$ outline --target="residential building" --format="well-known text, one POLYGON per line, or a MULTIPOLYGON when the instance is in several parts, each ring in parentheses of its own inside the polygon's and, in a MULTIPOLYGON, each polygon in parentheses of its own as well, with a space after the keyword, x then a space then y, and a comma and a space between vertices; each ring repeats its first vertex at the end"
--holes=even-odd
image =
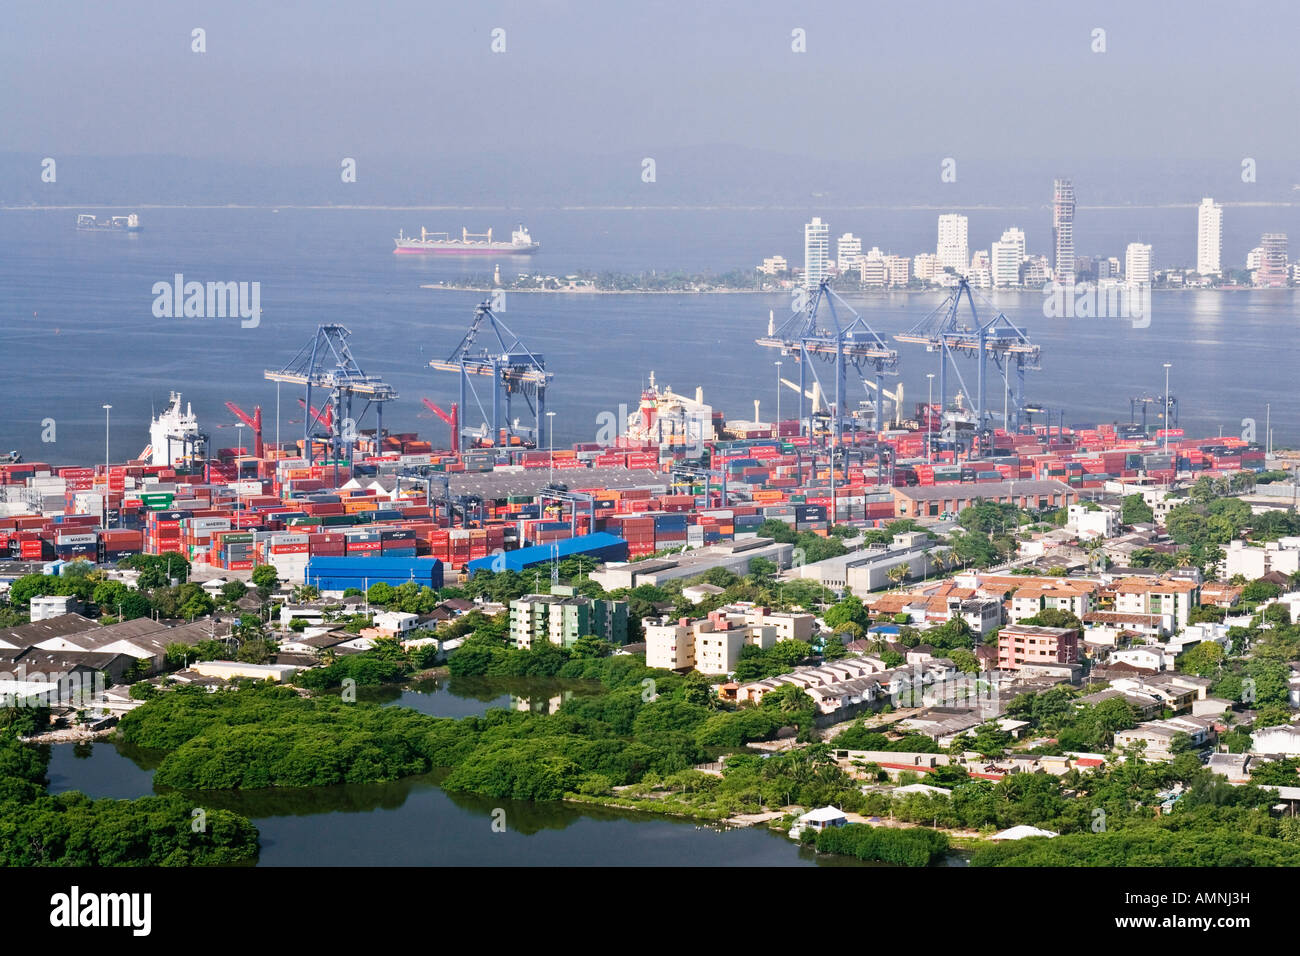
POLYGON ((1055 663, 1062 664, 1073 664, 1079 661, 1079 633, 1077 629, 1011 624, 1003 627, 998 633, 998 668, 1005 670, 1018 670, 1027 665, 1055 663))
POLYGON ((1021 282, 1020 271, 1022 262, 1025 257, 1025 235, 1020 229, 1013 227, 1003 232, 1000 240, 991 245, 991 268, 993 285, 997 287, 1010 287, 1019 286, 1021 282))
POLYGON ((788 263, 784 256, 779 256, 766 257, 758 268, 758 271, 764 274, 771 275, 785 274, 788 270, 788 263))
POLYGON ((1167 579, 1154 581, 1137 578, 1127 578, 1115 584, 1115 610, 1124 613, 1153 614, 1169 614, 1180 628, 1187 625, 1190 610, 1200 604, 1200 584, 1192 580, 1167 579))
POLYGON ((862 240, 851 233, 846 232, 837 240, 836 265, 840 274, 844 274, 853 269, 857 268, 862 257, 862 240))
POLYGON ((617 645, 625 644, 627 637, 627 602, 595 599, 575 594, 571 587, 555 585, 549 595, 531 594, 510 602, 510 642, 517 649, 531 649, 535 641, 546 640, 561 646, 572 646, 580 637, 591 635, 617 645))
POLYGON ((1079 503, 1068 506, 1067 528, 1082 536, 1109 538, 1118 535, 1121 528, 1121 513, 1119 508, 1091 503, 1079 503))
POLYGON ((822 280, 828 275, 829 245, 829 226, 818 217, 814 217, 811 222, 805 225, 804 254, 804 288, 811 291, 818 288, 822 280))
POLYGON ((1257 246, 1248 252, 1245 263, 1247 271, 1254 272, 1259 269, 1262 262, 1264 250, 1262 246, 1257 246))
POLYGON ((1043 610, 1057 610, 1073 614, 1081 620, 1091 611, 1099 587, 1097 583, 1083 580, 1024 578, 1025 583, 1017 587, 1011 597, 1010 620, 1016 622, 1035 617, 1043 610))
POLYGON ((1286 287, 1288 280, 1288 243, 1286 234, 1278 233, 1270 233, 1262 235, 1260 264, 1256 272, 1254 284, 1260 287, 1286 287))
POLYGON ((906 256, 890 255, 885 257, 885 261, 888 277, 888 284, 892 287, 906 287, 910 281, 912 260, 906 256))
POLYGON ((884 288, 889 280, 888 264, 878 248, 874 247, 868 253, 859 256, 857 261, 861 280, 864 286, 871 288, 884 288))
POLYGON ((1141 243, 1129 243, 1126 249, 1125 264, 1125 274, 1126 282, 1130 285, 1137 285, 1150 284, 1152 280, 1151 265, 1151 245, 1141 243))
POLYGON ((1054 277, 1056 282, 1063 285, 1073 285, 1075 281, 1075 257, 1073 233, 1073 224, 1075 209, 1075 197, 1072 181, 1058 178, 1054 183, 1053 210, 1053 236, 1055 273, 1054 277))
POLYGON ((1180 735, 1184 735, 1192 746, 1199 748, 1211 743, 1215 738, 1212 721, 1205 718, 1185 716, 1168 719, 1148 721, 1128 730, 1117 731, 1114 736, 1114 749, 1122 751, 1135 744, 1143 745, 1142 755, 1145 760, 1168 761, 1174 759, 1176 742, 1180 735))
POLYGON ((913 257, 913 274, 918 280, 928 283, 935 282, 943 271, 938 255, 923 253, 913 257))
POLYGON ((671 670, 693 668, 695 664, 695 635, 688 618, 673 622, 647 619, 642 622, 646 645, 646 663, 647 667, 671 670))
POLYGON ((1260 544, 1248 543, 1238 538, 1229 542, 1225 550, 1224 567, 1224 576, 1230 579, 1239 574, 1250 580, 1261 578, 1273 571, 1288 575, 1294 574, 1300 570, 1300 538, 1289 537, 1260 544))
POLYGON ((968 221, 966 216, 958 214, 943 214, 938 217, 938 237, 936 253, 940 270, 949 268, 960 274, 965 274, 969 265, 969 256, 967 234, 968 221))
POLYGON ((31 597, 29 608, 29 620, 34 623, 70 614, 79 614, 83 608, 81 602, 75 596, 55 595, 38 596, 31 597))
POLYGON ((1222 221, 1222 206, 1209 197, 1203 198, 1198 210, 1197 270, 1200 275, 1218 275, 1221 271, 1222 221))
POLYGON ((978 288, 988 288, 992 286, 992 270, 989 252, 985 250, 978 250, 972 256, 968 273, 970 284, 978 288))
POLYGON ((1051 278, 1050 264, 1045 256, 1039 255, 1028 255, 1023 262, 1021 270, 1021 284, 1028 288, 1038 289, 1048 283, 1051 278))
POLYGON ((724 608, 713 611, 706 618, 695 620, 684 618, 675 621, 646 619, 642 622, 646 640, 647 666, 676 670, 690 667, 703 674, 727 674, 734 670, 742 648, 748 643, 766 649, 787 638, 778 636, 783 633, 811 635, 813 615, 769 614, 765 608, 742 608, 724 608))

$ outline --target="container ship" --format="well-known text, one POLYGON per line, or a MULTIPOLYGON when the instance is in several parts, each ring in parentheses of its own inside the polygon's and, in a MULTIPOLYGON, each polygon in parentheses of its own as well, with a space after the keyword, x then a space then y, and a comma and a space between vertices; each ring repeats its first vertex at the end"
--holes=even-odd
POLYGON ((86 231, 109 231, 138 232, 141 228, 138 214, 114 216, 99 220, 94 214, 79 214, 76 223, 76 229, 86 231))
POLYGON ((521 224, 512 234, 511 242, 493 241, 491 228, 484 234, 473 234, 463 228, 460 239, 452 239, 448 233, 429 232, 422 227, 420 237, 406 237, 401 231, 395 239, 394 254, 441 255, 484 255, 491 254, 522 255, 536 253, 540 248, 540 243, 534 242, 526 229, 521 224))

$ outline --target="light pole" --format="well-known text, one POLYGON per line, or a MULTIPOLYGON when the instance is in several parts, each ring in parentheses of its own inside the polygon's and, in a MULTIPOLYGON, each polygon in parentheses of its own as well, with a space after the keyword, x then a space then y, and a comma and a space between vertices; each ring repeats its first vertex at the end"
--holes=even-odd
POLYGON ((552 484, 554 480, 553 434, 553 422, 552 420, 556 413, 553 411, 547 411, 545 416, 549 419, 547 424, 548 438, 549 466, 549 479, 552 484))
POLYGON ((774 362, 776 369, 776 418, 773 437, 779 439, 780 409, 781 380, 780 373, 782 362, 778 360, 774 362))
POLYGON ((1165 362, 1163 366, 1165 370, 1165 386, 1163 398, 1164 410, 1164 451, 1168 452, 1169 424, 1169 409, 1170 405, 1169 394, 1169 371, 1171 367, 1171 363, 1165 362))
POLYGON ((927 415, 926 424, 927 434, 926 439, 927 463, 932 463, 932 392, 934 373, 927 373, 928 384, 926 414, 927 415))
POLYGON ((112 405, 110 404, 103 404, 102 407, 106 412, 105 419, 105 475, 106 479, 109 466, 110 457, 109 444, 109 415, 112 405))

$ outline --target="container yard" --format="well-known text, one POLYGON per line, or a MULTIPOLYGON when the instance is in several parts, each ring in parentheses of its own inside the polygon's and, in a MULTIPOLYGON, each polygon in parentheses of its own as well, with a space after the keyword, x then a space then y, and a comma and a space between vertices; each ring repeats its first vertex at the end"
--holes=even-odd
MULTIPOLYGON (((837 523, 873 528, 900 517, 943 520, 982 494, 1039 508, 1119 481, 1151 484, 1265 468, 1265 450, 1236 437, 1189 438, 1162 412, 1163 430, 1150 431, 1144 423, 1066 425, 1063 410, 1033 424, 1038 409, 1023 398, 1024 357, 1036 349, 1018 329, 987 340, 1017 361, 1004 362, 1008 428, 993 428, 983 389, 973 402, 961 391, 903 410, 901 389, 889 393, 878 382, 900 357, 857 316, 852 339, 771 327, 758 346, 784 348, 800 365, 798 416, 771 422, 734 420, 705 402, 703 386, 690 397, 656 385, 653 371, 634 411, 602 440, 555 449, 546 430, 545 394, 554 385, 543 358, 511 332, 485 302, 476 308, 469 332, 448 358, 429 365, 460 376, 460 401, 447 412, 424 400, 451 428, 443 451, 414 433, 391 433, 383 428, 383 406, 400 398, 390 384, 361 370, 345 326, 325 324, 293 358, 264 377, 302 388, 303 435, 278 445, 262 434, 262 413, 226 404, 253 439, 250 447, 213 448, 178 391, 147 429, 148 443, 135 461, 69 468, 19 461, 0 464, 0 559, 34 562, 85 560, 111 564, 135 553, 178 554, 219 574, 247 577, 257 565, 272 565, 283 582, 352 587, 359 581, 409 581, 438 586, 484 570, 514 570, 584 554, 606 564, 745 541, 769 518, 823 536, 837 523), (866 408, 848 414, 848 368, 878 381, 866 408), (815 361, 829 356, 836 372, 824 386, 815 361), (489 376, 488 403, 470 382, 489 376), (477 338, 494 339, 499 351, 472 348, 477 338), (532 415, 516 417, 511 403, 524 403, 532 415), (893 416, 885 415, 885 396, 894 398, 893 416)), ((899 342, 920 342, 955 321, 961 290, 899 342)), ((848 307, 823 285, 802 322, 814 330, 822 302, 848 307)), ((940 349, 940 382, 959 363, 940 349)), ((1160 396, 1165 412, 1176 411, 1176 398, 1160 396)))
POLYGON ((0 558, 25 562, 85 560, 111 564, 133 553, 180 553, 196 565, 245 576, 257 565, 270 564, 284 581, 335 584, 354 579, 436 582, 492 567, 492 555, 504 552, 511 571, 583 552, 605 563, 744 539, 769 518, 824 535, 833 522, 875 527, 909 511, 897 489, 953 486, 952 500, 978 497, 978 486, 1054 481, 1083 494, 1116 479, 1153 483, 1264 468, 1264 451, 1237 438, 1121 437, 1112 426, 1039 427, 1017 434, 994 431, 990 456, 974 460, 948 448, 925 453, 925 433, 905 430, 849 434, 833 449, 805 437, 717 439, 688 461, 684 449, 644 442, 634 447, 577 446, 548 453, 508 448, 413 454, 397 449, 358 455, 350 468, 304 458, 301 443, 281 449, 267 446, 261 458, 231 448, 189 472, 141 461, 89 467, 51 467, 38 461, 0 465, 0 558))

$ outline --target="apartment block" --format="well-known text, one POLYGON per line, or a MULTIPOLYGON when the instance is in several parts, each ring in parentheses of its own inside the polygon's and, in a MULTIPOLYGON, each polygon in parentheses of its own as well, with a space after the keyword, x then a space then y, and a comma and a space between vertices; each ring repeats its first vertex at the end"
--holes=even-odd
POLYGON ((1039 664, 1073 664, 1079 661, 1079 631, 1072 628, 1058 628, 1014 624, 1003 627, 998 634, 998 668, 1005 670, 1018 670, 1023 667, 1039 664))
POLYGON ((544 640, 565 647, 572 646, 581 636, 592 635, 618 645, 627 643, 627 602, 591 599, 574 593, 573 588, 556 586, 549 595, 531 594, 510 602, 510 643, 517 649, 531 649, 535 641, 544 640))
POLYGON ((1179 627, 1187 626, 1190 610, 1200 605, 1200 585, 1196 581, 1170 579, 1155 581, 1138 578, 1127 578, 1115 585, 1115 610, 1124 613, 1153 614, 1170 614, 1179 627))

